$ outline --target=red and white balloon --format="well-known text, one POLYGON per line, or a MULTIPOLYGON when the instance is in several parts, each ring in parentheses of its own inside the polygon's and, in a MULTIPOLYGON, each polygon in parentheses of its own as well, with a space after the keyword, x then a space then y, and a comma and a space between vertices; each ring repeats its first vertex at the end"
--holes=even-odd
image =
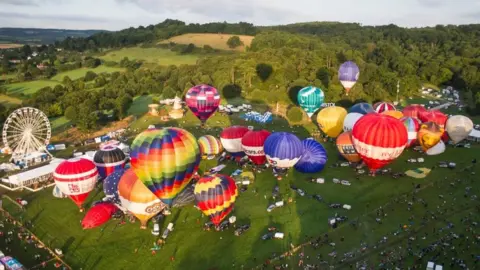
POLYGON ((387 102, 378 102, 373 105, 374 109, 377 113, 381 113, 387 111, 396 111, 396 106, 395 108, 394 104, 387 102))
POLYGON ((241 141, 243 149, 245 153, 254 164, 260 165, 266 163, 266 158, 264 150, 264 145, 265 141, 270 134, 267 130, 263 130, 255 131, 251 130, 251 131, 246 132, 241 141))
POLYGON ((226 128, 221 132, 220 136, 220 140, 224 149, 230 153, 235 156, 240 156, 244 154, 242 146, 242 141, 241 143, 243 136, 250 130, 246 127, 242 126, 233 126, 231 127, 226 128))

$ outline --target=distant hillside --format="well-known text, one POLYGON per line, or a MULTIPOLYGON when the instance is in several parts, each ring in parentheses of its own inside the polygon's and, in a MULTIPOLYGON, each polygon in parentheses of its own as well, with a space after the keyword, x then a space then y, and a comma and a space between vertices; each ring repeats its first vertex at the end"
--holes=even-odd
POLYGON ((235 35, 227 34, 221 34, 199 33, 190 33, 172 37, 166 40, 160 42, 160 44, 166 44, 172 42, 179 44, 189 44, 191 43, 198 47, 202 47, 208 45, 215 49, 241 51, 245 51, 246 46, 250 46, 254 36, 246 35, 237 35, 243 43, 245 45, 239 46, 234 49, 229 48, 226 43, 229 38, 235 35))
POLYGON ((0 28, 0 43, 6 43, 29 44, 46 44, 53 43, 56 41, 61 41, 68 37, 87 37, 104 30, 80 30, 58 29, 48 29, 26 28, 0 28))

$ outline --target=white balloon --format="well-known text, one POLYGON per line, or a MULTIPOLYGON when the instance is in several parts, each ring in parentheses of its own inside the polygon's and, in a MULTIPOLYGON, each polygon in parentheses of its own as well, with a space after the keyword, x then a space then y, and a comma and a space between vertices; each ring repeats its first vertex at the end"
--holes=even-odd
POLYGON ((446 148, 446 147, 443 141, 441 139, 436 145, 426 151, 426 154, 429 155, 437 155, 442 153, 445 152, 446 148))
POLYGON ((474 125, 472 121, 467 117, 462 115, 456 115, 449 118, 448 119, 445 126, 445 130, 446 130, 449 136, 455 144, 467 138, 472 130, 474 125))
POLYGON ((352 131, 355 124, 362 116, 364 116, 365 115, 359 113, 353 112, 347 114, 344 120, 343 126, 343 130, 346 132, 347 131, 352 131))

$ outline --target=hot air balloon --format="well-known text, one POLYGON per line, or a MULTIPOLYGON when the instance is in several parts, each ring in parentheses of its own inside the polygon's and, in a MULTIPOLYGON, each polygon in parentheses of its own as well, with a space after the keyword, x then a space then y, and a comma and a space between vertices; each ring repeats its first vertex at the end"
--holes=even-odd
POLYGON ((440 127, 444 129, 445 127, 446 122, 448 118, 445 114, 438 110, 429 110, 427 111, 420 111, 418 114, 420 120, 425 123, 426 122, 433 122, 440 126, 440 127))
POLYGON ((424 151, 426 151, 436 145, 441 139, 441 137, 444 131, 444 129, 442 128, 437 124, 433 122, 429 122, 421 124, 420 128, 417 134, 417 138, 424 151))
POLYGON ((405 117, 410 117, 420 119, 419 117, 419 113, 422 112, 426 111, 426 109, 421 105, 417 104, 413 104, 405 107, 402 111, 405 117))
POLYGON ((455 144, 456 144, 465 139, 468 137, 474 126, 473 122, 468 117, 461 115, 456 115, 449 118, 446 123, 446 130, 449 136, 455 144))
POLYGON ((223 151, 223 148, 221 142, 215 137, 211 135, 206 135, 199 138, 198 141, 200 152, 203 156, 211 156, 216 155, 223 151))
POLYGON ((186 103, 194 115, 204 124, 213 113, 218 109, 220 102, 220 95, 215 87, 203 84, 190 88, 186 94, 186 103))
POLYGON ((259 165, 264 164, 266 160, 264 149, 264 145, 265 141, 270 134, 270 132, 263 130, 255 131, 251 130, 251 131, 246 132, 241 141, 242 147, 245 153, 254 164, 259 165))
POLYGON ((328 107, 321 110, 317 115, 317 122, 322 131, 329 137, 334 138, 338 136, 342 132, 344 120, 347 114, 347 112, 343 107, 334 106, 328 107))
POLYGON ((172 200, 178 193, 182 191, 191 180, 192 175, 197 171, 200 160, 200 153, 198 144, 194 136, 184 129, 170 127, 170 128, 155 129, 147 130, 139 134, 132 143, 130 158, 132 167, 138 177, 159 199, 168 204, 170 204, 172 200))
POLYGON ((241 141, 243 137, 249 130, 247 127, 241 126, 233 126, 226 128, 221 132, 220 137, 221 142, 225 150, 232 154, 234 156, 240 156, 244 155, 244 154, 241 141))
POLYGON ((212 176, 203 176, 197 183, 194 190, 195 197, 197 204, 197 206, 205 215, 209 216, 212 222, 217 227, 223 219, 232 211, 238 192, 235 182, 231 177, 225 175, 217 174, 212 176))
POLYGON ((327 153, 325 149, 322 144, 311 138, 302 141, 305 150, 302 156, 298 162, 294 166, 297 171, 304 173, 315 173, 319 172, 323 170, 327 161, 327 153))
POLYGON ((347 160, 350 162, 360 162, 361 158, 354 146, 353 143, 351 136, 351 132, 347 131, 338 136, 336 142, 337 148, 342 156, 347 160))
POLYGON ((57 167, 53 175, 56 185, 60 190, 61 192, 70 197, 79 208, 82 213, 83 210, 82 205, 90 193, 94 188, 98 178, 98 172, 96 166, 92 161, 82 158, 74 158, 61 162, 57 167))
POLYGON ((441 139, 437 144, 425 151, 427 152, 424 152, 428 155, 437 155, 442 153, 445 152, 446 148, 445 144, 441 139))
POLYGON ((120 203, 118 192, 118 184, 121 178, 125 171, 125 169, 121 169, 121 170, 116 171, 111 174, 104 179, 103 184, 103 191, 107 198, 110 198, 111 201, 118 204, 120 203))
POLYGON ((141 228, 146 230, 146 225, 149 219, 158 214, 166 205, 155 196, 136 175, 133 169, 128 169, 122 176, 118 185, 118 192, 122 207, 126 209, 141 221, 141 228))
POLYGON ((409 117, 404 117, 400 119, 403 123, 406 129, 407 129, 408 137, 407 147, 410 147, 414 145, 417 141, 417 135, 418 131, 420 128, 420 122, 417 118, 409 117))
POLYGON ((370 113, 374 113, 375 111, 372 106, 368 103, 358 103, 354 105, 348 110, 349 113, 353 113, 353 112, 362 114, 364 115, 370 113))
POLYGON ((378 102, 373 105, 374 110, 378 113, 381 113, 385 111, 396 111, 396 106, 395 108, 394 104, 387 102, 378 102))
POLYGON ((359 77, 360 73, 358 66, 353 62, 351 61, 347 61, 340 66, 338 73, 339 80, 345 89, 346 93, 347 97, 351 88, 353 88, 359 77))
POLYGON ((67 196, 61 192, 61 190, 55 185, 52 191, 52 195, 56 198, 66 198, 67 196))
POLYGON ((311 86, 310 86, 303 88, 298 92, 297 99, 300 106, 307 114, 310 117, 320 108, 324 101, 324 95, 323 91, 319 88, 311 86))
POLYGON ((401 121, 390 116, 379 114, 367 114, 358 121, 355 125, 352 132, 352 138, 355 148, 365 163, 370 169, 372 173, 390 163, 398 157, 403 151, 407 143, 408 139, 407 131, 401 121))
POLYGON ((274 132, 267 138, 264 145, 264 149, 267 160, 274 167, 287 169, 293 167, 298 161, 304 153, 304 148, 302 143, 298 137, 293 134, 286 132, 274 132))
POLYGON ((352 112, 353 113, 348 113, 345 118, 343 124, 343 129, 345 132, 348 131, 352 131, 353 127, 358 120, 363 116, 363 114, 352 112))
POLYGON ((103 147, 98 151, 94 154, 93 160, 96 166, 99 173, 100 178, 103 179, 115 171, 120 170, 124 168, 125 164, 126 157, 123 151, 119 148, 112 145, 108 145, 103 147))
POLYGON ((97 227, 102 225, 108 221, 117 210, 117 207, 111 203, 100 203, 90 208, 81 222, 82 228, 85 229, 89 229, 97 227))
POLYGON ((380 114, 391 116, 397 119, 401 119, 404 116, 402 112, 400 111, 388 110, 390 111, 385 111, 380 114))

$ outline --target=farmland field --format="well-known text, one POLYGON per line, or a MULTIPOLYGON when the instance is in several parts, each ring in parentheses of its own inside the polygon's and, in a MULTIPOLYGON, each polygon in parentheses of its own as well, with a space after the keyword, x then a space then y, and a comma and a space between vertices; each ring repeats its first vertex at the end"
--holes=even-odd
POLYGON ((161 41, 163 44, 167 43, 172 42, 180 44, 188 44, 192 43, 198 47, 203 47, 204 45, 208 45, 215 49, 228 50, 240 51, 241 52, 245 51, 246 46, 250 46, 254 36, 238 35, 244 44, 243 46, 240 46, 234 49, 229 48, 226 43, 229 38, 235 35, 223 34, 199 34, 196 33, 192 34, 185 34, 173 37, 167 40, 161 41))
POLYGON ((101 65, 96 68, 82 68, 64 72, 58 74, 51 78, 54 80, 61 82, 65 76, 71 77, 69 78, 73 80, 74 80, 85 76, 86 72, 91 71, 92 71, 98 74, 103 73, 123 72, 126 69, 113 67, 109 67, 102 65, 101 65))
POLYGON ((120 62, 123 58, 127 57, 131 60, 143 60, 148 63, 155 63, 161 65, 174 65, 191 64, 195 64, 199 56, 191 55, 181 55, 166 49, 156 48, 148 48, 133 47, 129 48, 125 48, 108 52, 106 55, 99 57, 106 61, 111 61, 120 62))
POLYGON ((0 103, 7 107, 21 104, 22 102, 22 100, 21 99, 9 96, 0 94, 0 103))
POLYGON ((37 81, 32 81, 17 83, 6 85, 7 93, 9 95, 15 96, 19 96, 22 94, 26 96, 32 95, 40 89, 48 86, 53 87, 59 83, 58 81, 46 80, 35 80, 37 81))
POLYGON ((6 43, 5 43, 0 43, 0 49, 5 49, 18 48, 23 46, 23 44, 6 43))

